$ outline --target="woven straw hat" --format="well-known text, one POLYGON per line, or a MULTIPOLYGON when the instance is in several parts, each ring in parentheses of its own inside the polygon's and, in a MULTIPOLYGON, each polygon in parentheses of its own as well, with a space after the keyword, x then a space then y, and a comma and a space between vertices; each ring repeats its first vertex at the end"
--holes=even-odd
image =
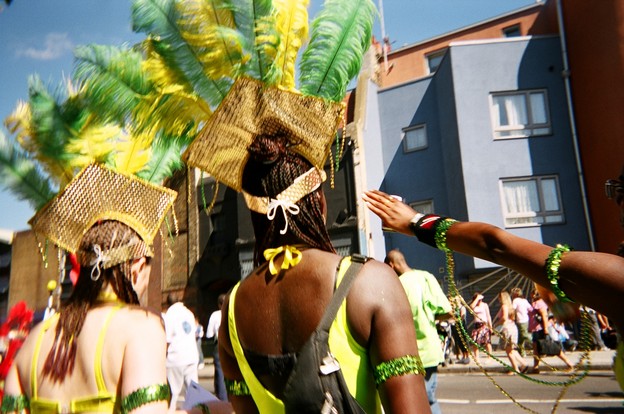
POLYGON ((182 157, 190 166, 199 168, 211 174, 219 181, 240 192, 242 188, 242 174, 249 156, 247 150, 250 145, 257 136, 282 134, 288 137, 292 145, 292 150, 300 154, 318 169, 322 171, 343 114, 344 108, 342 103, 330 102, 317 97, 305 96, 299 93, 266 86, 258 81, 244 77, 238 79, 206 125, 182 157))

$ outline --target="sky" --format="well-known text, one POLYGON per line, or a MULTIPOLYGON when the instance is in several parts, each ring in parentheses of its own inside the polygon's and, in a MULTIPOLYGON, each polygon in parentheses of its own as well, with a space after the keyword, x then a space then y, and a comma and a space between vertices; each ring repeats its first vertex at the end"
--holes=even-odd
MULTIPOLYGON (((38 74, 43 81, 56 86, 63 78, 71 76, 73 57, 72 50, 77 45, 94 43, 118 45, 136 43, 145 37, 141 34, 132 33, 130 20, 131 0, 13 0, 11 5, 0 10, 0 120, 4 120, 14 109, 18 101, 27 99, 27 78, 33 74, 38 74)), ((383 11, 385 32, 395 49, 406 45, 411 44, 533 4, 537 0, 373 0, 383 11)), ((29 229, 27 222, 35 212, 28 203, 19 200, 8 191, 0 188, 0 230, 19 231, 29 229)), ((309 10, 311 18, 321 9, 322 0, 311 0, 309 10)), ((375 24, 374 34, 378 39, 382 39, 380 19, 375 24)), ((11 139, 3 124, 0 130, 11 139)))

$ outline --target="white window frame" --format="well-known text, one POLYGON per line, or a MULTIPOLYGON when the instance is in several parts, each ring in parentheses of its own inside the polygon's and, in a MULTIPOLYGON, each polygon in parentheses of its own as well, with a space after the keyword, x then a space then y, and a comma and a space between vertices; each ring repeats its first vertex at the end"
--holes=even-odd
POLYGON ((534 176, 499 179, 502 210, 506 227, 529 227, 553 224, 560 224, 565 222, 565 217, 562 204, 560 187, 557 175, 545 175, 541 176, 534 176), (508 204, 508 200, 506 196, 506 183, 533 182, 535 187, 536 192, 532 195, 535 201, 538 205, 536 209, 519 212, 511 212, 512 208, 508 204), (554 181, 554 194, 550 195, 555 197, 554 201, 559 208, 547 210, 546 206, 545 187, 546 183, 554 181))
POLYGON ((419 213, 426 214, 434 214, 435 212, 434 203, 432 199, 428 199, 430 200, 422 200, 414 201, 409 203, 409 206, 419 213))
POLYGON ((447 51, 446 47, 445 49, 439 50, 425 54, 425 60, 427 72, 429 74, 434 74, 439 66, 443 58, 447 51), (431 61, 434 59, 439 59, 437 65, 433 68, 432 69, 431 61))
POLYGON ((424 124, 420 124, 404 128, 402 131, 402 135, 403 147, 404 153, 407 153, 422 150, 428 148, 428 138, 427 133, 426 124, 422 123, 424 124), (415 131, 419 131, 422 130, 424 134, 424 144, 412 147, 408 145, 407 135, 411 132, 415 131))
POLYGON ((548 102, 548 94, 546 89, 533 89, 527 90, 501 92, 494 92, 490 94, 490 103, 492 124, 494 139, 506 139, 525 138, 538 136, 551 135, 552 131, 551 120, 548 102), (497 109, 496 99, 500 97, 519 97, 524 98, 524 107, 520 108, 520 112, 524 111, 524 115, 526 118, 526 123, 521 123, 513 125, 500 125, 499 115, 497 109), (532 108, 531 97, 539 95, 543 95, 543 107, 545 122, 538 122, 534 121, 536 114, 532 108))

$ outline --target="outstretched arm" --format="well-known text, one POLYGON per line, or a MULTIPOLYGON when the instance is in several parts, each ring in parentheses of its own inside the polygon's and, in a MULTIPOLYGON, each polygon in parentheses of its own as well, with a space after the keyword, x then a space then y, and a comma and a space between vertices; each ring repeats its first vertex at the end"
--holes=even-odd
MULTIPOLYGON (((490 224, 475 222, 457 222, 449 228, 446 234, 446 244, 448 248, 461 253, 487 260, 512 269, 526 276, 541 286, 552 286, 544 266, 553 247, 519 237, 490 224)), ((621 298, 624 293, 624 258, 615 255, 595 252, 570 251, 563 254, 558 270, 559 288, 574 300, 587 305, 610 317, 620 328, 624 327, 624 315, 621 311, 621 298)), ((413 235, 409 222, 418 214, 412 208, 380 191, 373 190, 365 193, 363 198, 370 210, 381 218, 383 225, 407 235, 413 235)))

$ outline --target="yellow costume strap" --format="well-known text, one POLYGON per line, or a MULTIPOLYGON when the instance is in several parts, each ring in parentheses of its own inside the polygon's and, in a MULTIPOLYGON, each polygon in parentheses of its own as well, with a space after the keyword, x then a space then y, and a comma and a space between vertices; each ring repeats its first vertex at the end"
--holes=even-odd
POLYGON ((107 391, 102 371, 102 356, 104 344, 105 337, 107 330, 109 324, 112 318, 123 306, 122 304, 117 304, 111 311, 107 316, 101 329, 96 347, 94 362, 94 369, 98 391, 98 395, 101 396, 107 392, 107 391))
POLYGON ((295 266, 300 262, 302 258, 302 253, 294 246, 287 245, 274 248, 266 249, 263 254, 265 259, 269 262, 269 270, 272 275, 277 275, 279 271, 278 270, 275 265, 274 260, 277 256, 283 252, 284 254, 283 260, 281 266, 281 270, 286 270, 295 266))
POLYGON ((234 311, 235 307, 235 299, 238 287, 240 286, 240 282, 231 290, 228 311, 228 325, 231 344, 241 373, 254 401, 257 406, 260 413, 284 414, 284 406, 282 402, 270 392, 265 389, 253 372, 246 359, 241 343, 240 343, 236 326, 234 311))
POLYGON ((59 314, 57 313, 42 323, 43 325, 36 342, 33 354, 31 365, 31 398, 36 399, 38 394, 37 389, 37 364, 44 335, 53 323, 58 320, 59 314))

